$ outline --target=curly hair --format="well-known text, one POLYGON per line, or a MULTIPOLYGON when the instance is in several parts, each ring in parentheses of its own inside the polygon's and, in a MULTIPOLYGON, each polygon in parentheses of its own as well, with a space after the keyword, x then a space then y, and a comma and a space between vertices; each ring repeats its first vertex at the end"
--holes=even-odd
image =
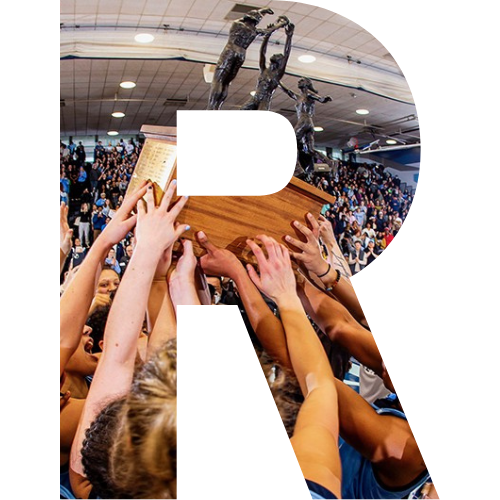
POLYGON ((82 457, 82 463, 85 475, 92 485, 94 492, 101 498, 131 498, 126 492, 118 490, 116 486, 111 480, 109 476, 109 451, 115 438, 118 419, 117 418, 124 404, 124 397, 110 403, 101 411, 86 432, 86 436, 83 442, 81 451, 82 457))
POLYGON ((172 339, 147 363, 140 370, 134 380, 130 392, 125 399, 118 416, 118 425, 113 444, 110 450, 109 473, 113 482, 120 491, 126 491, 130 498, 176 498, 177 455, 177 360, 176 339, 172 339))

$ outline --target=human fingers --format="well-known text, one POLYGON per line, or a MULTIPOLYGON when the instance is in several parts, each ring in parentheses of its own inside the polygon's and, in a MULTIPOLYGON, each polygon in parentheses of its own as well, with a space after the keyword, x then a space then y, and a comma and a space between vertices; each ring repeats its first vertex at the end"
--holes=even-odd
POLYGON ((302 224, 298 221, 294 221, 293 223, 294 227, 296 227, 308 240, 309 241, 314 238, 314 236, 311 230, 302 224))
POLYGON ((178 216, 186 204, 189 198, 188 196, 182 196, 176 203, 172 208, 169 213, 174 219, 178 216))
POLYGON ((275 240, 270 237, 266 235, 257 235, 256 238, 257 239, 263 243, 266 249, 268 256, 270 260, 274 260, 277 258, 277 254, 275 244, 275 240))
MULTIPOLYGON (((180 236, 191 229, 189 225, 185 224, 179 224, 175 229, 174 235, 175 233, 175 239, 181 238, 180 237, 180 236)), ((185 245, 184 247, 184 251, 186 249, 185 245)), ((191 248, 192 250, 192 245, 191 248)))
POLYGON ((139 217, 143 217, 145 215, 146 211, 144 200, 140 199, 137 201, 137 210, 139 217))
POLYGON ((210 253, 214 253, 218 248, 213 244, 210 242, 207 236, 203 231, 200 231, 195 234, 197 240, 202 247, 210 253))
POLYGON ((286 235, 285 238, 286 241, 292 245, 300 249, 305 251, 307 247, 307 244, 290 236, 291 235, 286 235))
POLYGON ((291 252, 290 251, 290 256, 297 261, 302 262, 304 262, 305 258, 303 253, 291 252))
POLYGON ((327 222, 327 220, 324 216, 320 214, 318 218, 320 222, 327 222))
POLYGON ((248 264, 246 266, 248 274, 250 278, 257 288, 261 289, 262 285, 260 279, 260 278, 255 270, 252 265, 248 264))
POLYGON ((161 209, 167 211, 170 204, 173 196, 176 189, 177 182, 174 178, 170 183, 168 187, 163 196, 160 206, 161 209))
POLYGON ((278 245, 278 249, 281 254, 282 259, 287 263, 290 263, 290 251, 284 245, 280 244, 278 245))
POLYGON ((260 268, 265 265, 267 261, 263 251, 262 250, 255 242, 247 238, 246 242, 254 254, 257 260, 259 267, 260 268))
POLYGON ((146 193, 144 197, 147 207, 147 212, 150 213, 155 209, 155 203, 153 191, 153 186, 148 184, 146 193))
POLYGON ((121 208, 125 213, 130 213, 134 207, 138 204, 139 200, 146 194, 148 184, 152 184, 146 181, 142 181, 136 191, 127 194, 124 199, 121 208))
POLYGON ((312 229, 312 233, 317 236, 319 232, 319 224, 315 217, 310 213, 308 213, 307 216, 307 218, 310 224, 312 229))

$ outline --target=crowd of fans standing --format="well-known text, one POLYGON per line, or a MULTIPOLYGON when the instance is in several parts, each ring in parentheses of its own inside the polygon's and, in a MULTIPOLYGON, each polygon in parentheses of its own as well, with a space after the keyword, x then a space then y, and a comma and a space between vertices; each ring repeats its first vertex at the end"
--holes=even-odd
MULTIPOLYGON (((314 173, 306 181, 337 198, 333 205, 324 205, 322 215, 332 224, 334 233, 353 274, 361 270, 376 259, 392 241, 398 232, 407 215, 414 196, 408 189, 403 190, 400 179, 390 173, 381 164, 338 162, 338 169, 325 173, 314 173)), ((100 140, 94 148, 94 157, 92 162, 87 161, 85 149, 81 142, 76 146, 71 139, 67 145, 61 142, 60 201, 69 206, 69 219, 74 228, 75 247, 73 265, 80 263, 82 255, 107 225, 121 204, 140 153, 141 145, 132 139, 126 141, 122 138, 114 146, 110 143, 105 147, 100 140)), ((118 270, 121 259, 127 260, 128 240, 116 247, 116 254, 111 259, 118 270)))

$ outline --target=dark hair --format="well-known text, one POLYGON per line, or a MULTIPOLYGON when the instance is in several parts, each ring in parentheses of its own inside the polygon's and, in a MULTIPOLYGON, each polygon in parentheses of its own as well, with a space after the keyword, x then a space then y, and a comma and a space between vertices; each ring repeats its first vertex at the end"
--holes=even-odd
POLYGON ((90 336, 93 340, 93 352, 102 352, 102 350, 99 346, 99 342, 103 339, 105 327, 108 316, 110 310, 110 306, 106 305, 104 306, 98 306, 88 318, 86 324, 92 328, 92 333, 91 331, 90 336))
POLYGON ((133 498, 125 492, 120 491, 110 479, 109 468, 109 452, 114 441, 118 424, 118 415, 124 404, 124 398, 113 401, 107 405, 98 415, 86 432, 86 436, 83 442, 81 451, 82 459, 82 463, 85 475, 92 485, 94 491, 98 498, 108 499, 117 498, 133 498))

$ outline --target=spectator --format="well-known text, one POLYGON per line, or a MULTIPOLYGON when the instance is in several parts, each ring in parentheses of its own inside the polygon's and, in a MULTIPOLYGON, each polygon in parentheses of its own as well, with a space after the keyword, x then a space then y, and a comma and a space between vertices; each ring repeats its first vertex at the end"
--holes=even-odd
POLYGON ((86 255, 86 249, 81 245, 81 241, 79 238, 75 238, 73 247, 72 248, 72 258, 71 267, 74 268, 80 265, 83 261, 86 255))
POLYGON ((357 273, 365 267, 367 263, 367 259, 364 251, 362 247, 361 241, 355 241, 354 246, 355 246, 354 251, 351 251, 349 255, 349 264, 352 274, 357 273))
POLYGON ((379 254, 378 250, 375 245, 375 241, 373 239, 369 239, 371 240, 368 240, 368 245, 366 250, 365 253, 367 261, 367 265, 368 265, 376 259, 379 255, 379 254))
POLYGON ((82 203, 79 216, 80 217, 79 224, 79 238, 84 246, 89 247, 90 245, 90 216, 89 205, 86 203, 82 203))
POLYGON ((106 221, 106 219, 103 213, 103 208, 104 207, 100 206, 96 208, 96 213, 93 215, 92 219, 93 235, 93 240, 95 241, 101 232, 106 221))
POLYGON ((96 205, 99 207, 103 207, 103 209, 105 205, 107 200, 106 199, 106 194, 105 192, 101 192, 99 199, 96 201, 96 205))
POLYGON ((389 228, 385 228, 384 240, 385 242, 384 246, 386 249, 388 245, 393 241, 394 237, 393 233, 392 232, 389 228))
POLYGON ((120 275, 121 271, 121 269, 115 255, 115 249, 111 248, 108 253, 108 255, 106 259, 105 260, 105 264, 108 266, 119 275, 120 275))
POLYGON ((79 144, 76 149, 77 162, 77 166, 79 167, 83 167, 86 159, 86 156, 85 149, 81 141, 80 140, 79 144))
POLYGON ((121 269, 121 274, 123 275, 128 265, 133 253, 133 247, 131 244, 126 247, 125 251, 125 255, 120 259, 119 265, 121 269))

